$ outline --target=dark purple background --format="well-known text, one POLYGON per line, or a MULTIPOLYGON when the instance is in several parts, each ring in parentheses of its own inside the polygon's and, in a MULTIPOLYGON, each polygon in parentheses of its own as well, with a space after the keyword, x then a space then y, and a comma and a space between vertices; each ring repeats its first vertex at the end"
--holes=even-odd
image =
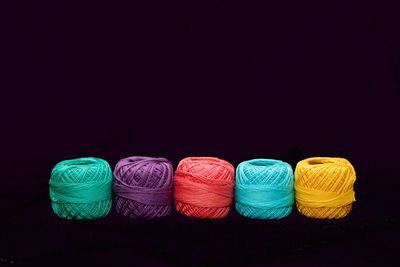
POLYGON ((0 263, 72 264, 87 263, 108 265, 114 263, 172 266, 179 264, 206 265, 213 262, 220 265, 261 266, 265 264, 310 266, 324 264, 391 262, 398 251, 399 219, 397 203, 399 149, 400 39, 399 35, 400 13, 396 5, 382 2, 346 1, 304 3, 300 1, 142 1, 138 3, 112 3, 70 4, 54 1, 46 4, 38 3, 5 7, 7 16, 2 16, 3 36, 2 63, 6 68, 2 74, 0 159, 2 168, 0 203, 0 263), (236 165, 241 161, 257 157, 277 158, 290 162, 294 168, 298 160, 311 156, 340 156, 348 158, 355 166, 359 177, 356 184, 357 201, 350 217, 337 221, 318 221, 306 219, 294 212, 287 218, 276 222, 254 221, 239 217, 234 211, 223 221, 192 220, 176 214, 164 219, 148 222, 123 222, 112 212, 110 216, 97 222, 67 222, 58 220, 50 209, 47 184, 51 168, 60 160, 84 156, 95 156, 107 159, 114 168, 118 159, 133 155, 164 156, 175 165, 185 156, 218 156, 236 165))

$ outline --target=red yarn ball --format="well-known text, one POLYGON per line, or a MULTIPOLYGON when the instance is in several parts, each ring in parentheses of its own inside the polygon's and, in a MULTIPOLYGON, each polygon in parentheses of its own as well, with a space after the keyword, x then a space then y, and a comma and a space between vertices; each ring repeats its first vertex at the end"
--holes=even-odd
POLYGON ((189 217, 204 218, 224 218, 229 212, 233 197, 234 179, 234 168, 231 164, 224 160, 212 157, 189 157, 180 161, 176 170, 174 180, 174 192, 175 206, 177 211, 189 217))

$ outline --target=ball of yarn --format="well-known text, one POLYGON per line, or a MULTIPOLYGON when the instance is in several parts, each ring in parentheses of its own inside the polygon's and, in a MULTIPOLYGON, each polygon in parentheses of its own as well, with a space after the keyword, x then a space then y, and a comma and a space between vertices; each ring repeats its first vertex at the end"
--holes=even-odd
POLYGON ((349 161, 343 158, 321 157, 315 157, 303 160, 298 163, 295 170, 295 193, 296 205, 299 212, 307 217, 316 218, 326 218, 331 219, 344 217, 349 214, 352 208, 352 202, 355 201, 355 194, 353 190, 353 185, 356 179, 355 170, 349 161))
POLYGON ((235 206, 238 213, 246 217, 261 219, 280 219, 290 214, 294 202, 293 179, 293 171, 291 167, 288 163, 279 160, 267 159, 253 159, 241 163, 237 166, 236 173, 235 198, 235 206))
POLYGON ((226 161, 213 157, 189 157, 180 161, 175 172, 174 183, 174 190, 175 206, 177 211, 189 217, 204 218, 223 218, 228 214, 233 197, 234 177, 234 167, 226 161))
POLYGON ((53 210, 60 218, 69 219, 97 219, 105 216, 110 212, 112 201, 112 172, 108 163, 102 159, 91 157, 82 158, 60 161, 52 170, 49 185, 50 196, 53 210))
POLYGON ((130 158, 121 159, 117 164, 114 170, 114 182, 113 186, 115 197, 116 209, 117 213, 121 214, 129 218, 140 218, 147 219, 166 216, 170 213, 172 206, 173 166, 166 158, 138 157, 128 157, 130 158))

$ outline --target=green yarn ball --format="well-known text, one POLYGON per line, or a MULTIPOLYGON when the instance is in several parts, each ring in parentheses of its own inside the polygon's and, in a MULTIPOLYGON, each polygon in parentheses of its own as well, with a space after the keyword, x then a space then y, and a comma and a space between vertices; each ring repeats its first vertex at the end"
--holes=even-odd
POLYGON ((91 157, 82 158, 60 161, 52 170, 49 185, 49 192, 53 210, 58 217, 65 219, 90 220, 105 217, 110 211, 112 203, 112 171, 109 164, 103 159, 91 157))

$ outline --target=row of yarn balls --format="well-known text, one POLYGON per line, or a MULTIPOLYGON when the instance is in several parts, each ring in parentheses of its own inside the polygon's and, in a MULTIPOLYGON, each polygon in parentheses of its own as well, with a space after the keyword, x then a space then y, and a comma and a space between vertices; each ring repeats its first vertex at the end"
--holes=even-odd
POLYGON ((112 171, 106 160, 93 157, 88 157, 61 161, 52 169, 49 185, 49 192, 53 210, 58 217, 65 219, 89 220, 105 217, 109 212, 114 201, 116 212, 124 217, 148 219, 167 216, 171 211, 174 203, 178 212, 189 217, 214 219, 226 217, 233 202, 238 213, 248 218, 261 219, 279 219, 290 215, 294 202, 299 212, 307 217, 325 219, 343 218, 351 212, 353 200, 355 201, 353 187, 356 177, 354 169, 347 159, 332 157, 313 157, 298 162, 294 173, 289 163, 272 159, 254 159, 241 162, 236 169, 227 161, 214 157, 188 157, 181 160, 174 172, 171 162, 164 158, 134 156, 120 160, 112 171))

